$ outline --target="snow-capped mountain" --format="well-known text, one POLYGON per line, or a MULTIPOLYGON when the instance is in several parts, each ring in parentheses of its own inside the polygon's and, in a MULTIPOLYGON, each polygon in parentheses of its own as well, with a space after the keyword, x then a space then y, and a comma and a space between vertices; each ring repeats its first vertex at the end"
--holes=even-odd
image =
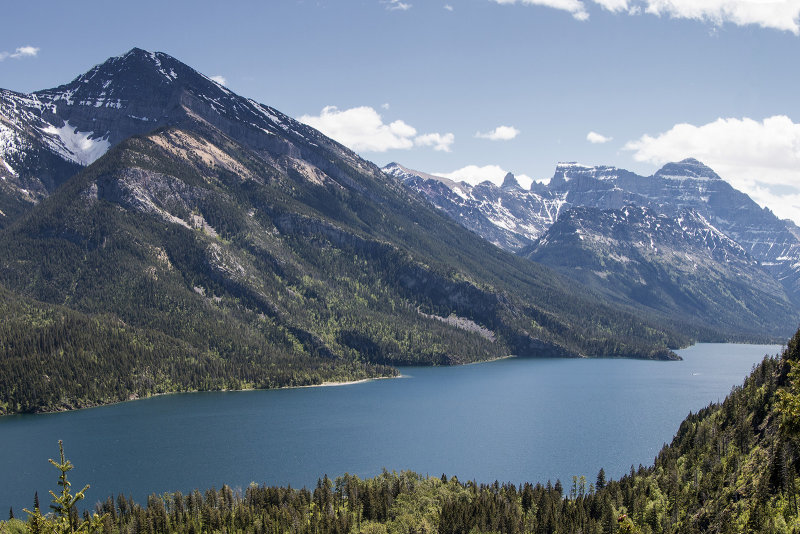
POLYGON ((500 187, 488 181, 475 185, 451 180, 409 169, 397 163, 392 163, 383 168, 384 172, 398 179, 407 186, 428 198, 434 205, 465 226, 501 248, 514 251, 530 245, 555 221, 564 205, 566 194, 551 194, 546 191, 541 194, 533 190, 527 191, 520 186, 513 174, 509 173, 500 187))
POLYGON ((735 189, 711 169, 692 158, 667 164, 649 178, 612 166, 587 166, 576 163, 559 163, 548 185, 534 182, 530 191, 501 187, 487 182, 475 187, 464 184, 451 186, 445 181, 410 171, 400 175, 397 163, 383 169, 426 197, 456 220, 501 247, 517 252, 540 237, 556 220, 558 216, 571 208, 583 206, 607 210, 618 210, 628 206, 647 207, 655 213, 677 219, 690 210, 740 246, 759 263, 765 274, 780 282, 796 307, 800 308, 800 229, 791 222, 778 219, 770 210, 760 207, 747 195, 735 189), (510 207, 524 206, 524 210, 510 207))
MULTIPOLYGON (((0 175, 4 186, 0 209, 9 204, 12 213, 20 213, 51 192, 79 169, 95 161, 112 147, 131 136, 143 134, 162 126, 182 124, 194 120, 201 120, 257 150, 291 151, 284 136, 331 145, 336 144, 315 130, 269 107, 239 96, 167 54, 134 48, 125 54, 108 60, 62 86, 27 94, 0 89, 0 175)), ((0 228, 13 220, 12 214, 0 215, 0 228)), ((350 155, 351 164, 365 166, 350 155)), ((306 167, 298 164, 299 173, 306 167)))
POLYGON ((650 207, 657 212, 675 217, 685 209, 695 210, 717 228, 739 244, 775 278, 782 283, 796 304, 800 307, 800 233, 792 222, 779 219, 769 209, 758 206, 749 196, 734 188, 708 167, 692 158, 676 163, 667 164, 650 177, 643 177, 629 172, 607 167, 573 167, 562 172, 563 181, 559 179, 558 170, 549 187, 556 193, 567 192, 567 202, 571 205, 578 205, 618 209, 628 204, 650 207), (594 173, 593 179, 586 177, 594 173))
POLYGON ((702 215, 691 209, 684 209, 672 217, 644 207, 630 205, 619 209, 603 209, 581 206, 566 210, 534 245, 520 252, 534 261, 546 264, 620 301, 643 306, 674 316, 695 316, 716 325, 737 324, 745 331, 778 332, 796 327, 797 314, 780 283, 765 272, 760 264, 744 248, 715 227, 702 215))

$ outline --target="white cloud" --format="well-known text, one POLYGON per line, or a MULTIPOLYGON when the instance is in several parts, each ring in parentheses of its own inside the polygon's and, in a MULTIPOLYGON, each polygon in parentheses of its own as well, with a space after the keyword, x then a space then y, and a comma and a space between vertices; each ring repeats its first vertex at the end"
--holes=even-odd
MULTIPOLYGON (((469 165, 451 172, 441 173, 433 173, 437 176, 445 177, 458 182, 462 181, 475 185, 488 180, 498 186, 502 185, 504 178, 508 172, 497 165, 489 165, 483 166, 469 165)), ((528 189, 533 181, 528 175, 515 175, 516 179, 523 188, 528 189)))
POLYGON ((485 133, 477 132, 474 137, 488 139, 495 141, 500 140, 509 140, 514 139, 521 132, 516 128, 512 126, 497 126, 494 130, 485 133))
POLYGON ((224 76, 220 75, 216 75, 214 76, 210 76, 210 79, 219 84, 223 86, 225 86, 227 82, 226 78, 224 76))
POLYGON ((608 137, 594 131, 590 131, 587 135, 586 138, 590 143, 595 144, 602 144, 607 143, 613 140, 613 137, 608 137))
POLYGON ((800 0, 492 0, 500 4, 517 4, 543 6, 567 11, 580 21, 589 19, 587 4, 594 4, 614 13, 627 13, 634 16, 643 12, 659 16, 668 16, 673 18, 690 19, 716 24, 731 23, 742 26, 753 24, 766 28, 788 31, 800 36, 800 0))
MULTIPOLYGON (((548 7, 562 10, 570 12, 576 20, 587 20, 589 15, 583 2, 579 0, 519 0, 519 2, 525 5, 531 5, 548 7)), ((518 0, 492 0, 497 3, 502 4, 516 4, 518 0)))
POLYGON ((800 17, 800 0, 647 0, 641 2, 646 12, 657 15, 666 15, 677 18, 684 18, 708 21, 718 25, 727 22, 742 25, 756 24, 762 27, 790 31, 799 35, 798 17, 800 17))
POLYGON ((381 108, 385 110, 389 110, 390 109, 390 105, 388 102, 381 105, 381 108))
POLYGON ((444 9, 451 12, 455 10, 454 9, 453 6, 449 4, 445 4, 444 7, 444 9))
POLYGON ((455 138, 453 133, 439 134, 441 133, 431 133, 418 136, 413 140, 416 146, 432 146, 437 151, 450 152, 450 148, 454 142, 455 138))
POLYGON ((372 152, 384 152, 391 149, 409 149, 415 146, 429 146, 439 151, 449 151, 454 141, 454 134, 429 133, 418 135, 415 128, 400 120, 385 124, 381 116, 374 108, 365 106, 342 110, 334 106, 326 106, 318 116, 304 115, 297 119, 311 126, 355 151, 372 152))
POLYGON ((19 59, 27 57, 33 57, 37 56, 40 49, 40 47, 26 46, 16 48, 15 52, 11 53, 4 51, 0 52, 0 61, 1 61, 7 58, 19 59))
POLYGON ((612 12, 621 12, 626 11, 630 12, 629 1, 627 0, 594 0, 594 4, 595 3, 601 6, 605 9, 612 12))
POLYGON ((387 10, 400 10, 404 11, 409 9, 413 6, 400 0, 385 0, 384 4, 387 4, 387 10))
POLYGON ((623 149, 633 151, 634 160, 661 165, 670 161, 678 161, 687 157, 695 157, 716 171, 722 178, 749 195, 759 204, 768 207, 781 218, 791 218, 800 224, 800 123, 794 123, 788 116, 778 115, 759 121, 751 119, 724 118, 699 126, 683 123, 655 136, 645 135, 637 140, 628 142, 623 149))

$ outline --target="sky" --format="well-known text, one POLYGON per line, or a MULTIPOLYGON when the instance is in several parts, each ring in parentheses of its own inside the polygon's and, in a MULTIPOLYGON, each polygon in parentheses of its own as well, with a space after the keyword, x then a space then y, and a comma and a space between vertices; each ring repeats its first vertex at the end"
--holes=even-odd
POLYGON ((246 2, 138 0, 134 2, 13 2, 2 0, 4 28, 0 36, 0 87, 25 92, 58 86, 110 57, 136 47, 168 53, 238 93, 274 107, 317 128, 381 166, 393 161, 418 170, 473 182, 489 179, 499 184, 507 171, 515 173, 522 184, 550 179, 558 161, 575 161, 589 165, 613 165, 649 176, 665 163, 695 156, 728 181, 783 218, 800 221, 800 0, 274 0, 246 2))

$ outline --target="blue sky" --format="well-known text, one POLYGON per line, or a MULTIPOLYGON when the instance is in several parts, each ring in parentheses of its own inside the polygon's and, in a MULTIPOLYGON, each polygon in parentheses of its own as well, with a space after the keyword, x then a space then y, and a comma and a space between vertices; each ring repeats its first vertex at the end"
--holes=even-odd
POLYGON ((380 166, 394 160, 412 168, 474 180, 500 179, 505 170, 536 180, 549 179, 558 160, 615 165, 649 175, 665 162, 695 156, 780 216, 800 220, 800 39, 798 27, 800 0, 434 0, 278 0, 224 3, 138 0, 126 3, 111 2, 5 3, 0 48, 0 87, 26 92, 63 84, 96 64, 136 46, 166 52, 208 75, 224 77, 227 87, 321 128, 380 166))

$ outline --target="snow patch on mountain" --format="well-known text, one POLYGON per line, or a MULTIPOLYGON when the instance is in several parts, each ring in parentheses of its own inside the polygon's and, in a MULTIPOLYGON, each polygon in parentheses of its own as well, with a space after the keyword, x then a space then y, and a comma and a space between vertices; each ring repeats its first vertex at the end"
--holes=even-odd
POLYGON ((15 171, 9 163, 3 159, 2 160, 3 164, 12 175, 16 176, 16 172, 15 171))
POLYGON ((61 128, 50 125, 42 129, 43 133, 51 135, 51 137, 45 138, 52 149, 66 159, 85 166, 91 164, 107 152, 111 145, 107 138, 90 138, 95 132, 80 132, 66 121, 61 128))

